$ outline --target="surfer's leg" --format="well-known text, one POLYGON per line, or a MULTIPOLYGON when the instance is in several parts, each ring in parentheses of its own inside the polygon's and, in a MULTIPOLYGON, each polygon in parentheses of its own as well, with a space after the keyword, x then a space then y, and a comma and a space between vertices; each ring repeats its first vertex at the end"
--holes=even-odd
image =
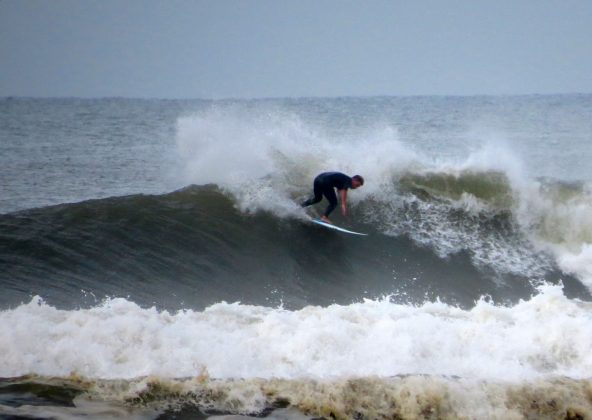
POLYGON ((329 202, 329 204, 325 211, 324 216, 328 217, 330 213, 334 210, 337 205, 337 197, 335 191, 333 187, 328 187, 323 189, 323 194, 327 199, 329 202))
POLYGON ((323 190, 321 184, 315 181, 314 184, 314 197, 310 198, 301 204, 302 207, 306 207, 317 203, 321 201, 322 199, 323 194, 323 190))

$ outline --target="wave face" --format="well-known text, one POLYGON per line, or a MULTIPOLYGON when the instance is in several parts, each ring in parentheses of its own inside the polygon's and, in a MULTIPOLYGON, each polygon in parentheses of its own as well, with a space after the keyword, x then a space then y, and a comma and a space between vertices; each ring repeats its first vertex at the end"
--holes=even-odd
POLYGON ((416 191, 420 181, 415 177, 409 197, 389 214, 385 214, 384 203, 369 199, 352 207, 352 229, 369 232, 370 236, 362 239, 329 231, 309 223, 294 203, 294 216, 281 218, 268 211, 246 213, 239 210, 240 203, 215 187, 190 187, 167 195, 122 197, 49 207, 0 216, 1 235, 0 250, 4 269, 0 275, 7 292, 2 297, 4 305, 27 301, 34 295, 43 296, 48 302, 69 308, 95 304, 105 297, 129 297, 141 304, 173 309, 202 308, 223 300, 262 305, 284 305, 289 308, 350 302, 389 295, 397 302, 418 303, 438 297, 449 303, 470 306, 484 294, 499 302, 513 302, 530 297, 541 282, 563 282, 567 295, 588 299, 589 291, 573 277, 561 273, 550 256, 537 250, 507 211, 474 211, 416 191))

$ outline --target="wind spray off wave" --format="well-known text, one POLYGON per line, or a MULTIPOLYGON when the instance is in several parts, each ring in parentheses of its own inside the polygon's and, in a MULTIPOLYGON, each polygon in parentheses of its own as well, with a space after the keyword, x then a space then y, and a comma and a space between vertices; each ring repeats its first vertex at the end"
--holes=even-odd
POLYGON ((377 226, 385 234, 410 236, 416 243, 433 248, 442 257, 467 250, 479 266, 492 267, 496 270, 539 278, 556 264, 592 287, 590 248, 592 241, 592 195, 589 180, 570 184, 535 178, 527 173, 521 160, 503 141, 488 140, 479 148, 463 157, 420 153, 417 148, 401 141, 396 126, 384 123, 344 128, 306 123, 301 116, 271 106, 254 109, 236 106, 213 107, 195 115, 178 119, 177 141, 183 164, 183 180, 194 184, 215 183, 233 195, 242 211, 268 210, 279 217, 302 217, 298 204, 305 197, 316 174, 328 170, 363 174, 367 181, 364 188, 350 195, 349 200, 363 211, 362 219, 377 226), (500 228, 506 231, 506 235, 495 228, 482 229, 483 225, 499 225, 499 219, 506 220, 500 228))

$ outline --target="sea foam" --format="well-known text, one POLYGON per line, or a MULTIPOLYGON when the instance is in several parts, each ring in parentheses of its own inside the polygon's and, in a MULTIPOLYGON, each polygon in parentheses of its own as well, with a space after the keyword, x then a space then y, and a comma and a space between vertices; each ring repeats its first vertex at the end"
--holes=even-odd
POLYGON ((544 285, 537 295, 512 307, 498 306, 482 298, 471 310, 465 310, 436 301, 417 306, 394 304, 387 299, 324 307, 309 306, 297 311, 231 303, 217 303, 200 312, 185 310, 174 313, 141 307, 125 299, 111 299, 96 307, 69 311, 57 309, 36 298, 29 303, 0 312, 0 354, 0 377, 11 377, 28 374, 62 376, 72 373, 92 378, 135 378, 149 375, 168 378, 194 376, 206 370, 212 378, 325 378, 409 375, 439 375, 492 380, 534 379, 549 376, 588 377, 592 369, 592 313, 590 304, 567 299, 559 286, 544 285))

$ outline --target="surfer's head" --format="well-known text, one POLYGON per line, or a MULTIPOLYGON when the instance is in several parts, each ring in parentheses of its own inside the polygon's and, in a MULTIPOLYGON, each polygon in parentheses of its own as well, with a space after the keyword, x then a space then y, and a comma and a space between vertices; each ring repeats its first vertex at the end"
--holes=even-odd
POLYGON ((356 175, 352 177, 352 189, 355 189, 363 185, 364 185, 364 178, 360 175, 356 175))

